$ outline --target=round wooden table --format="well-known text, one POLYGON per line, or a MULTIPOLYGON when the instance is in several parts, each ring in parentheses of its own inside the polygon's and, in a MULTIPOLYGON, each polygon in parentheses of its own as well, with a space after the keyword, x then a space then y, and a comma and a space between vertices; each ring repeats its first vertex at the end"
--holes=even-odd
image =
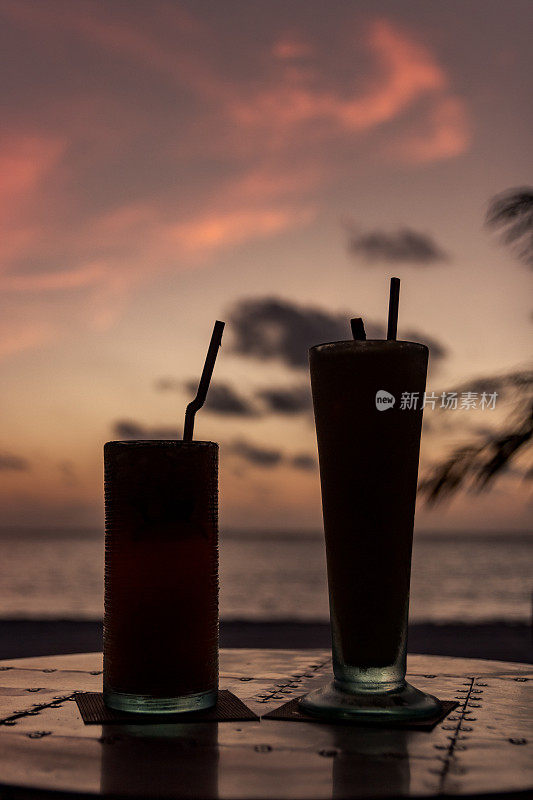
MULTIPOLYGON (((40 790, 78 794, 190 798, 328 798, 460 795, 523 792, 533 789, 533 735, 529 699, 532 682, 531 667, 523 664, 414 655, 409 658, 408 671, 413 684, 444 699, 460 701, 460 706, 431 731, 265 720, 249 722, 84 725, 75 701, 63 699, 78 691, 101 691, 101 654, 88 654, 20 659, 0 662, 0 785, 9 797, 33 797, 40 790)), ((260 716, 328 680, 331 668, 329 651, 316 650, 303 651, 234 649, 221 651, 221 688, 230 689, 260 716)))

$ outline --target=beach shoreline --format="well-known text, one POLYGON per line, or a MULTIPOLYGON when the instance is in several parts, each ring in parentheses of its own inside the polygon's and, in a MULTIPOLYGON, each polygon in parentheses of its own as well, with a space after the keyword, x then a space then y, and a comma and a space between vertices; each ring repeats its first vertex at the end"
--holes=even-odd
MULTIPOLYGON (((472 658, 480 658, 527 663, 533 662, 532 630, 529 624, 500 621, 474 624, 449 623, 445 624, 417 623, 410 625, 408 651, 412 653, 472 658)), ((102 650, 102 620, 56 619, 0 619, 0 660, 15 658, 97 651, 102 650)), ((330 625, 325 622, 222 620, 220 624, 220 646, 232 648, 278 648, 285 649, 330 648, 330 625)))

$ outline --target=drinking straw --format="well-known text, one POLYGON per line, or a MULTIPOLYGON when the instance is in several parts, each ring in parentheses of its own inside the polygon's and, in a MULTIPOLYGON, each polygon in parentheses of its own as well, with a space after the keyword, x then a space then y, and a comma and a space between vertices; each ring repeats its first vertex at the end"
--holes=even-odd
POLYGON ((205 401, 219 348, 221 344, 222 335, 225 323, 217 320, 215 323, 198 388, 195 398, 186 407, 183 441, 191 442, 193 437, 194 421, 196 412, 202 407, 205 401))
POLYGON ((397 336, 398 309, 399 305, 400 279, 396 277, 392 277, 390 283, 390 287, 389 308, 388 317, 387 340, 396 340, 397 336))
POLYGON ((362 318, 354 318, 350 321, 353 338, 355 340, 366 340, 366 334, 362 318))

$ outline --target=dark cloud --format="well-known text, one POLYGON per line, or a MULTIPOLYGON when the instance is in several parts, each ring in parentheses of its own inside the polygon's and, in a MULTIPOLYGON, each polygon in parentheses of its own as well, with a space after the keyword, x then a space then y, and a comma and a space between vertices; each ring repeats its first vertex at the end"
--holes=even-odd
POLYGON ((267 410, 273 413, 292 415, 304 412, 309 412, 312 408, 312 400, 309 384, 287 388, 283 387, 277 388, 273 388, 257 391, 256 396, 262 400, 267 410))
MULTIPOLYGON (((293 456, 286 455, 281 449, 256 445, 242 438, 224 446, 224 451, 236 455, 248 463, 259 467, 270 468, 285 464, 297 469, 309 471, 315 468, 316 462, 312 456, 305 454, 297 454, 293 456)), ((115 422, 113 426, 113 437, 119 440, 150 440, 161 439, 165 440, 181 438, 181 432, 174 429, 156 428, 150 428, 130 420, 121 420, 115 422)))
MULTIPOLYGON (((242 417, 257 417, 272 413, 291 415, 310 411, 312 407, 312 401, 309 383, 288 387, 273 387, 257 390, 254 399, 259 400, 258 404, 242 395, 228 383, 220 383, 214 382, 210 386, 206 401, 202 410, 222 415, 242 417)), ((183 382, 173 378, 168 377, 157 380, 155 386, 158 391, 184 391, 192 398, 196 393, 198 383, 194 380, 183 382)))
POLYGON ((145 440, 160 439, 165 440, 181 438, 181 431, 177 426, 174 428, 150 428, 131 420, 118 420, 112 425, 113 435, 117 440, 145 440))
POLYGON ((368 262, 409 263, 421 266, 447 260, 448 256, 434 240, 430 235, 415 231, 409 228, 402 228, 393 232, 377 230, 364 233, 352 232, 348 246, 352 254, 363 257, 368 262))
POLYGON ((30 464, 25 458, 12 454, 4 452, 0 452, 0 471, 28 471, 30 468, 30 464))
MULTIPOLYGON (((227 383, 212 383, 209 388, 207 398, 203 410, 217 414, 231 416, 258 416, 260 412, 254 406, 249 400, 240 394, 227 383)), ((186 382, 185 387, 190 394, 191 398, 195 396, 198 386, 198 382, 193 380, 186 382)))
POLYGON ((302 453, 294 456, 289 456, 283 453, 280 449, 274 448, 266 448, 256 445, 244 440, 238 440, 228 447, 231 452, 253 465, 266 468, 272 468, 284 464, 299 470, 310 471, 316 469, 316 461, 314 457, 310 455, 302 453))
MULTIPOLYGON (((209 412, 221 415, 247 417, 257 416, 261 413, 250 400, 243 396, 227 383, 211 382, 203 410, 209 412)), ((162 377, 155 382, 156 391, 177 391, 184 392, 189 395, 191 399, 195 396, 198 388, 198 381, 194 379, 183 381, 170 377, 162 377)))
MULTIPOLYGON (((243 300, 236 304, 228 315, 233 338, 231 348, 233 352, 258 359, 279 359, 291 368, 308 368, 308 348, 319 343, 351 339, 349 318, 356 316, 357 308, 353 312, 333 313, 315 307, 303 306, 277 298, 268 297, 243 300)), ((431 337, 417 331, 407 331, 402 338, 425 343, 430 349, 433 363, 446 355, 445 347, 431 337)), ((380 339, 385 337, 385 325, 364 319, 368 339, 380 339)))
POLYGON ((231 447, 231 452, 241 457, 254 465, 265 467, 272 467, 281 463, 283 459, 283 453, 278 449, 264 448, 250 443, 243 440, 237 440, 231 447))
POLYGON ((290 459, 290 464, 295 468, 307 471, 312 471, 316 469, 317 465, 316 459, 312 456, 307 454, 298 454, 290 459))
POLYGON ((308 363, 308 348, 317 343, 346 339, 350 333, 348 315, 333 314, 313 307, 300 306, 277 298, 269 297, 239 301, 230 312, 229 317, 230 327, 233 334, 232 350, 237 353, 262 359, 278 358, 291 367, 306 367, 308 363))
POLYGON ((73 462, 66 460, 58 463, 58 469, 62 477, 65 487, 72 488, 80 484, 79 482, 73 462))

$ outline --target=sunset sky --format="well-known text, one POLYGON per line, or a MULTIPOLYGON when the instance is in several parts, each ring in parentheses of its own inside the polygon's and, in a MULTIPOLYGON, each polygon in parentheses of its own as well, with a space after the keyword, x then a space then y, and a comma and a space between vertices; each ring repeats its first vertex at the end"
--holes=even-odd
MULTIPOLYGON (((3 525, 100 527, 103 519, 102 445, 108 439, 181 436, 185 406, 195 390, 215 318, 228 323, 213 380, 212 404, 197 415, 196 436, 221 442, 221 526, 251 528, 319 528, 321 521, 314 427, 308 397, 307 346, 349 334, 349 317, 362 315, 371 335, 383 336, 390 275, 402 278, 399 336, 429 343, 432 353, 428 388, 439 392, 526 366, 531 354, 531 270, 483 224, 489 200, 501 191, 531 183, 531 3, 514 0, 358 2, 312 0, 64 1, 0 0, 0 30, 2 121, 0 129, 0 367, 2 379, 0 446, 0 506, 3 525)), ((531 516, 531 493, 519 464, 486 495, 459 495, 448 505, 418 508, 419 529, 525 529, 531 516)), ((503 422, 507 408, 504 400, 495 411, 426 412, 421 471, 463 441, 503 422)))

